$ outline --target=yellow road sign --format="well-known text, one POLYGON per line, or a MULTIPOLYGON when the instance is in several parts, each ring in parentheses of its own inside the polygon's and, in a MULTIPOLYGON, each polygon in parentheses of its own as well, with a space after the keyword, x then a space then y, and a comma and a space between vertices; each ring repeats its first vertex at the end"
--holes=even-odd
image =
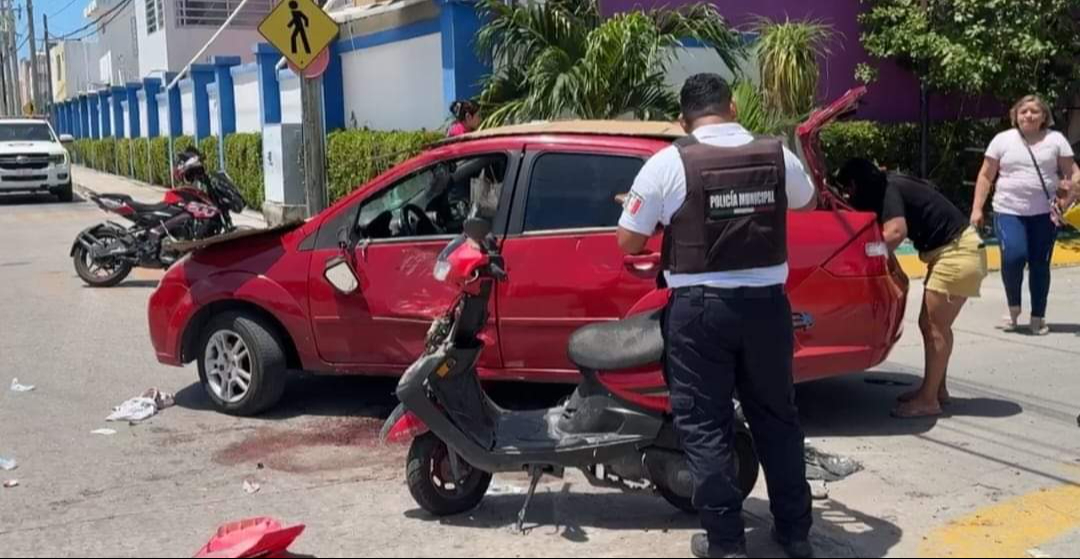
POLYGON ((282 0, 263 21, 258 28, 259 32, 285 56, 298 69, 303 70, 316 59, 318 55, 332 43, 339 32, 337 23, 311 0, 282 0))

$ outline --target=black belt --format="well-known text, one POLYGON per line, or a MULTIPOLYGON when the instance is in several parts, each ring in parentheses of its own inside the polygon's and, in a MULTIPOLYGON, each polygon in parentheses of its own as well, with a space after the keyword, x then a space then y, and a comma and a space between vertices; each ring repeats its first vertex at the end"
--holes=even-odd
POLYGON ((783 285, 772 285, 774 286, 754 287, 722 288, 709 286, 690 286, 672 289, 674 297, 683 298, 726 299, 771 299, 785 295, 785 289, 783 285))

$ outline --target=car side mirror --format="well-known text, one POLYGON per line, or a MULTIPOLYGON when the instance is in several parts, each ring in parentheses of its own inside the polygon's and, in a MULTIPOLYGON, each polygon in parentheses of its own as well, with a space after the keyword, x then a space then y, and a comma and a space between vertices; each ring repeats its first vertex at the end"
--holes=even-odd
POLYGON ((360 286, 359 279, 348 258, 344 255, 339 255, 327 261, 324 271, 324 277, 331 286, 340 293, 346 295, 350 295, 358 291, 360 286))
POLYGON ((470 239, 478 243, 483 243, 492 230, 492 224, 488 220, 477 217, 470 217, 465 222, 463 226, 465 235, 470 239))
POLYGON ((59 139, 60 143, 65 144, 74 143, 75 139, 73 135, 67 134, 60 134, 59 139))

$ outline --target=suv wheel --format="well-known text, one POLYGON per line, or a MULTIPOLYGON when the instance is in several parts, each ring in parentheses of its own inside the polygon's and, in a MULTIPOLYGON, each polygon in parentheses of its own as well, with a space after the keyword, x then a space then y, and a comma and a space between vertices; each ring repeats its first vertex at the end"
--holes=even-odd
POLYGON ((73 191, 73 183, 70 181, 58 189, 51 191, 58 199, 61 203, 68 203, 72 202, 74 198, 73 191))

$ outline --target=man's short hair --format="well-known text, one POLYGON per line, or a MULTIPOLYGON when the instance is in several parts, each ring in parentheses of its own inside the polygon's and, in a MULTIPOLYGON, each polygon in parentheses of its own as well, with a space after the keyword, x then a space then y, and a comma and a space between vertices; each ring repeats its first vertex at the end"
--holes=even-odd
POLYGON ((708 116, 729 116, 732 94, 730 86, 720 75, 713 73, 700 73, 689 77, 685 82, 681 90, 680 97, 681 111, 684 119, 689 122, 708 116))

